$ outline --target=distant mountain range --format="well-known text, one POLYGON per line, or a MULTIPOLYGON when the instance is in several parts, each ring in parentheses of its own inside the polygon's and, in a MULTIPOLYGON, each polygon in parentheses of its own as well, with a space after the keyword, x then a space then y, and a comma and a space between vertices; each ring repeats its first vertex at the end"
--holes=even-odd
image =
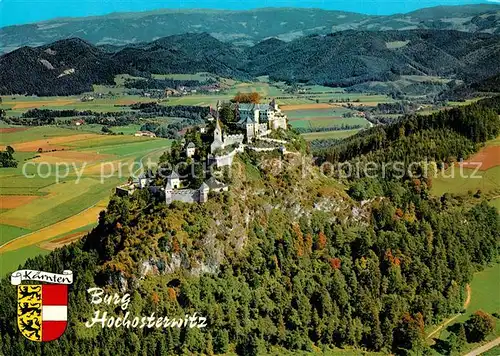
POLYGON ((268 8, 245 11, 199 10, 161 10, 149 12, 125 13, 117 13, 103 16, 78 18, 63 18, 32 24, 5 27, 0 29, 0 51, 5 53, 23 46, 37 46, 72 37, 78 37, 97 45, 109 44, 120 45, 152 41, 167 36, 186 33, 208 33, 219 40, 238 46, 251 46, 268 38, 275 37, 281 40, 288 41, 311 34, 324 34, 348 30, 363 30, 368 31, 425 29, 456 30, 468 32, 500 33, 500 5, 490 4, 479 5, 439 7, 423 9, 405 14, 399 14, 388 16, 372 16, 347 12, 297 8, 268 8))
POLYGON ((208 72, 227 77, 246 80, 262 75, 268 75, 274 80, 336 86, 349 86, 365 82, 397 80, 400 75, 419 75, 440 76, 472 83, 500 74, 500 35, 441 30, 384 31, 377 32, 349 30, 328 35, 310 35, 288 42, 275 39, 270 39, 244 49, 218 40, 206 33, 170 36, 147 43, 116 47, 108 45, 99 47, 80 39, 73 38, 34 48, 24 47, 0 57, 0 94, 68 95, 90 91, 93 84, 114 84, 113 78, 116 74, 125 73, 145 77, 157 73, 185 73, 208 72))

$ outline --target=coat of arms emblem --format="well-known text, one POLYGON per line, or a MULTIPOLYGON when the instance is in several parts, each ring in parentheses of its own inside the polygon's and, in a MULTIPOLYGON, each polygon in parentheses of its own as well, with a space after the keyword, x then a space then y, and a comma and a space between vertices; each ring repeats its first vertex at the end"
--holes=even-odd
POLYGON ((29 270, 21 270, 14 272, 11 276, 11 283, 17 286, 17 322, 20 332, 28 339, 32 341, 43 342, 54 340, 62 336, 67 326, 68 296, 68 285, 73 282, 73 275, 71 271, 64 271, 63 274, 57 274, 39 271, 29 270), (23 284, 22 281, 35 281, 43 283, 31 284, 23 284))

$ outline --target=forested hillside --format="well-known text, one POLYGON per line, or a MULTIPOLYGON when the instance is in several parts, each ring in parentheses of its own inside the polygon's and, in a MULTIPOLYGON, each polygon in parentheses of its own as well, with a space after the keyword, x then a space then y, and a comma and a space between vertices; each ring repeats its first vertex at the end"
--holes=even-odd
POLYGON ((463 33, 457 31, 415 30, 411 31, 383 31, 379 32, 347 31, 326 35, 311 35, 289 42, 270 39, 244 50, 222 42, 205 33, 199 34, 187 34, 162 38, 150 43, 138 44, 121 47, 96 47, 80 39, 63 40, 52 44, 34 48, 25 47, 0 57, 0 94, 70 95, 92 90, 92 84, 112 84, 115 74, 124 73, 148 77, 152 74, 209 72, 225 77, 243 80, 248 80, 261 75, 268 75, 272 80, 336 86, 349 86, 365 82, 397 80, 402 75, 437 76, 473 83, 500 74, 500 35, 463 33))
POLYGON ((392 162, 397 161, 412 162, 424 159, 447 163, 466 158, 488 140, 496 138, 500 133, 500 96, 485 99, 467 106, 441 111, 428 116, 412 114, 397 122, 386 126, 378 126, 346 139, 325 149, 315 152, 319 159, 318 161, 341 162, 351 160, 360 156, 365 156, 370 160, 375 160, 379 162, 392 162))
MULTIPOLYGON (((461 311, 465 297, 465 287, 476 270, 497 259, 500 220, 496 210, 477 198, 431 197, 427 177, 417 180, 407 177, 373 178, 391 188, 362 205, 354 200, 359 198, 352 189, 357 180, 339 180, 321 175, 306 151, 287 156, 279 163, 279 155, 241 154, 231 172, 222 178, 232 186, 229 192, 212 196, 204 205, 175 203, 168 207, 160 200, 141 190, 129 198, 113 197, 106 212, 101 213, 98 226, 82 241, 27 262, 26 267, 54 272, 70 269, 75 273, 75 282, 70 289, 70 326, 60 341, 40 344, 27 341, 16 330, 15 288, 4 280, 0 288, 0 329, 1 349, 4 354, 28 355, 42 352, 53 355, 82 354, 186 354, 190 353, 260 355, 272 350, 325 350, 332 347, 353 346, 405 355, 411 353, 421 355, 428 351, 423 328, 461 311), (86 328, 83 323, 93 317, 95 306, 91 304, 86 289, 98 285, 112 291, 131 292, 132 298, 129 308, 135 315, 180 317, 196 312, 207 317, 208 327, 203 329, 164 328, 160 329, 86 328)), ((460 137, 471 144, 469 153, 491 136, 499 133, 499 123, 491 108, 499 104, 497 99, 430 117, 428 124, 418 118, 409 118, 384 132, 374 128, 333 149, 332 160, 360 159, 374 150, 373 158, 385 156, 387 160, 405 139, 431 133, 451 140, 460 137)), ((417 147, 411 157, 422 161, 444 150, 442 155, 457 154, 449 141, 435 140, 436 148, 417 147)), ((101 307, 114 315, 123 315, 121 308, 101 307)))
MULTIPOLYGON (((317 165, 328 163, 350 162, 350 166, 362 167, 347 179, 351 196, 359 201, 383 195, 398 196, 393 184, 398 178, 410 181, 419 186, 422 184, 428 188, 432 186, 433 176, 454 163, 465 160, 480 149, 486 141, 496 138, 500 133, 500 96, 484 99, 468 106, 450 109, 427 116, 408 115, 397 122, 384 126, 374 127, 342 141, 334 141, 328 146, 314 150, 317 165), (374 168, 367 169, 371 163, 377 163, 374 168), (376 178, 369 177, 375 173, 376 178)), ((339 164, 336 175, 343 176, 345 170, 339 164)))
POLYGON ((391 30, 422 29, 457 30, 471 32, 500 33, 500 6, 493 4, 479 4, 466 6, 445 6, 422 9, 405 14, 397 14, 389 16, 372 16, 357 13, 317 9, 295 8, 267 8, 244 11, 224 11, 200 9, 178 10, 164 10, 130 13, 117 13, 101 16, 65 19, 56 19, 39 23, 5 27, 0 29, 0 52, 8 52, 23 46, 44 44, 74 36, 78 32, 86 40, 94 44, 124 45, 141 42, 148 42, 160 37, 191 32, 199 33, 208 32, 220 40, 240 46, 249 46, 271 37, 277 37, 283 40, 289 41, 304 35, 316 33, 324 34, 351 29, 376 31, 391 30))
POLYGON ((25 47, 0 57, 0 94, 32 94, 49 96, 54 95, 67 95, 92 91, 92 84, 114 84, 115 75, 124 71, 120 64, 113 60, 100 49, 80 39, 74 38, 56 42, 48 46, 33 48, 25 47))
POLYGON ((249 72, 255 75, 268 74, 272 79, 279 80, 296 81, 338 86, 348 86, 370 81, 388 81, 397 79, 399 75, 434 75, 471 81, 489 77, 498 73, 500 66, 500 37, 480 34, 471 34, 453 31, 425 31, 385 31, 379 32, 357 31, 347 31, 330 34, 325 36, 313 35, 301 38, 288 43, 278 44, 270 50, 250 57, 247 67, 249 72))

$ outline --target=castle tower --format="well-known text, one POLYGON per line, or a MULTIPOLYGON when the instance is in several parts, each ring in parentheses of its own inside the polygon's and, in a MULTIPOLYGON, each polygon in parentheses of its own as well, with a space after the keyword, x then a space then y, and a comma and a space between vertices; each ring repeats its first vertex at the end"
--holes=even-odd
POLYGON ((220 122, 218 118, 217 118, 216 122, 216 126, 214 132, 214 141, 218 141, 223 142, 222 134, 222 130, 220 122))
POLYGON ((217 118, 216 122, 216 126, 214 132, 214 140, 212 144, 211 145, 211 153, 213 154, 217 149, 224 148, 224 144, 222 130, 220 123, 220 122, 217 118))
POLYGON ((206 203, 208 200, 208 196, 210 189, 208 185, 204 182, 203 182, 199 189, 199 198, 201 203, 206 203))
POLYGON ((279 108, 275 99, 273 97, 273 100, 271 101, 269 106, 273 109, 271 110, 278 111, 279 108))
POLYGON ((165 189, 165 200, 167 205, 171 204, 172 202, 172 197, 173 189, 171 185, 170 180, 168 180, 165 189))

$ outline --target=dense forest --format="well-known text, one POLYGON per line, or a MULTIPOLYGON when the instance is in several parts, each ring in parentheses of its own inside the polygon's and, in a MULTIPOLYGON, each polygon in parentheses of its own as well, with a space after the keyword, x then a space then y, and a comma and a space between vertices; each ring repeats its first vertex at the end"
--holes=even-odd
POLYGON ((432 160, 449 163, 460 159, 464 159, 477 150, 479 145, 490 139, 495 138, 500 132, 500 96, 483 100, 467 106, 445 110, 429 115, 422 115, 412 114, 392 124, 384 126, 379 126, 366 130, 359 134, 346 139, 337 144, 322 150, 315 152, 321 162, 325 161, 334 162, 341 162, 350 160, 361 155, 378 162, 386 162, 399 161, 410 162, 422 159, 432 160))
MULTIPOLYGON (((240 154, 232 170, 221 178, 232 186, 229 192, 211 196, 206 205, 176 203, 166 206, 161 196, 154 196, 146 190, 136 192, 132 197, 112 197, 107 209, 100 214, 99 225, 81 241, 28 261, 24 267, 54 272, 70 269, 76 276, 69 293, 69 327, 61 339, 50 343, 29 343, 16 329, 16 289, 4 279, 0 285, 0 351, 7 355, 51 354, 131 355, 218 354, 233 352, 243 355, 259 355, 273 351, 279 354, 298 350, 315 351, 350 346, 404 355, 426 355, 431 351, 425 340, 424 328, 462 310, 465 297, 464 288, 471 280, 473 272, 497 260, 500 220, 497 211, 476 197, 430 196, 428 181, 394 177, 386 181, 387 189, 379 190, 374 199, 363 205, 356 202, 360 195, 353 188, 357 180, 344 182, 320 175, 306 151, 301 150, 298 155, 286 155, 278 166, 279 154, 240 154), (152 328, 136 329, 85 327, 83 323, 92 318, 97 307, 114 315, 124 315, 120 307, 91 304, 86 290, 95 286, 105 287, 107 291, 131 293, 130 311, 135 315, 180 317, 196 312, 207 317, 207 328, 152 328)), ((323 158, 335 161, 355 159, 373 153, 373 159, 396 159, 407 150, 410 157, 419 160, 435 157, 459 156, 474 152, 481 143, 499 132, 498 117, 491 108, 499 103, 496 99, 422 118, 414 115, 393 126, 371 129, 325 151, 323 158), (435 137, 434 145, 410 147, 431 135, 435 137), (465 140, 464 146, 456 145, 459 139, 465 140)), ((479 314, 466 325, 467 337, 476 337, 473 326, 485 319, 479 314)))

